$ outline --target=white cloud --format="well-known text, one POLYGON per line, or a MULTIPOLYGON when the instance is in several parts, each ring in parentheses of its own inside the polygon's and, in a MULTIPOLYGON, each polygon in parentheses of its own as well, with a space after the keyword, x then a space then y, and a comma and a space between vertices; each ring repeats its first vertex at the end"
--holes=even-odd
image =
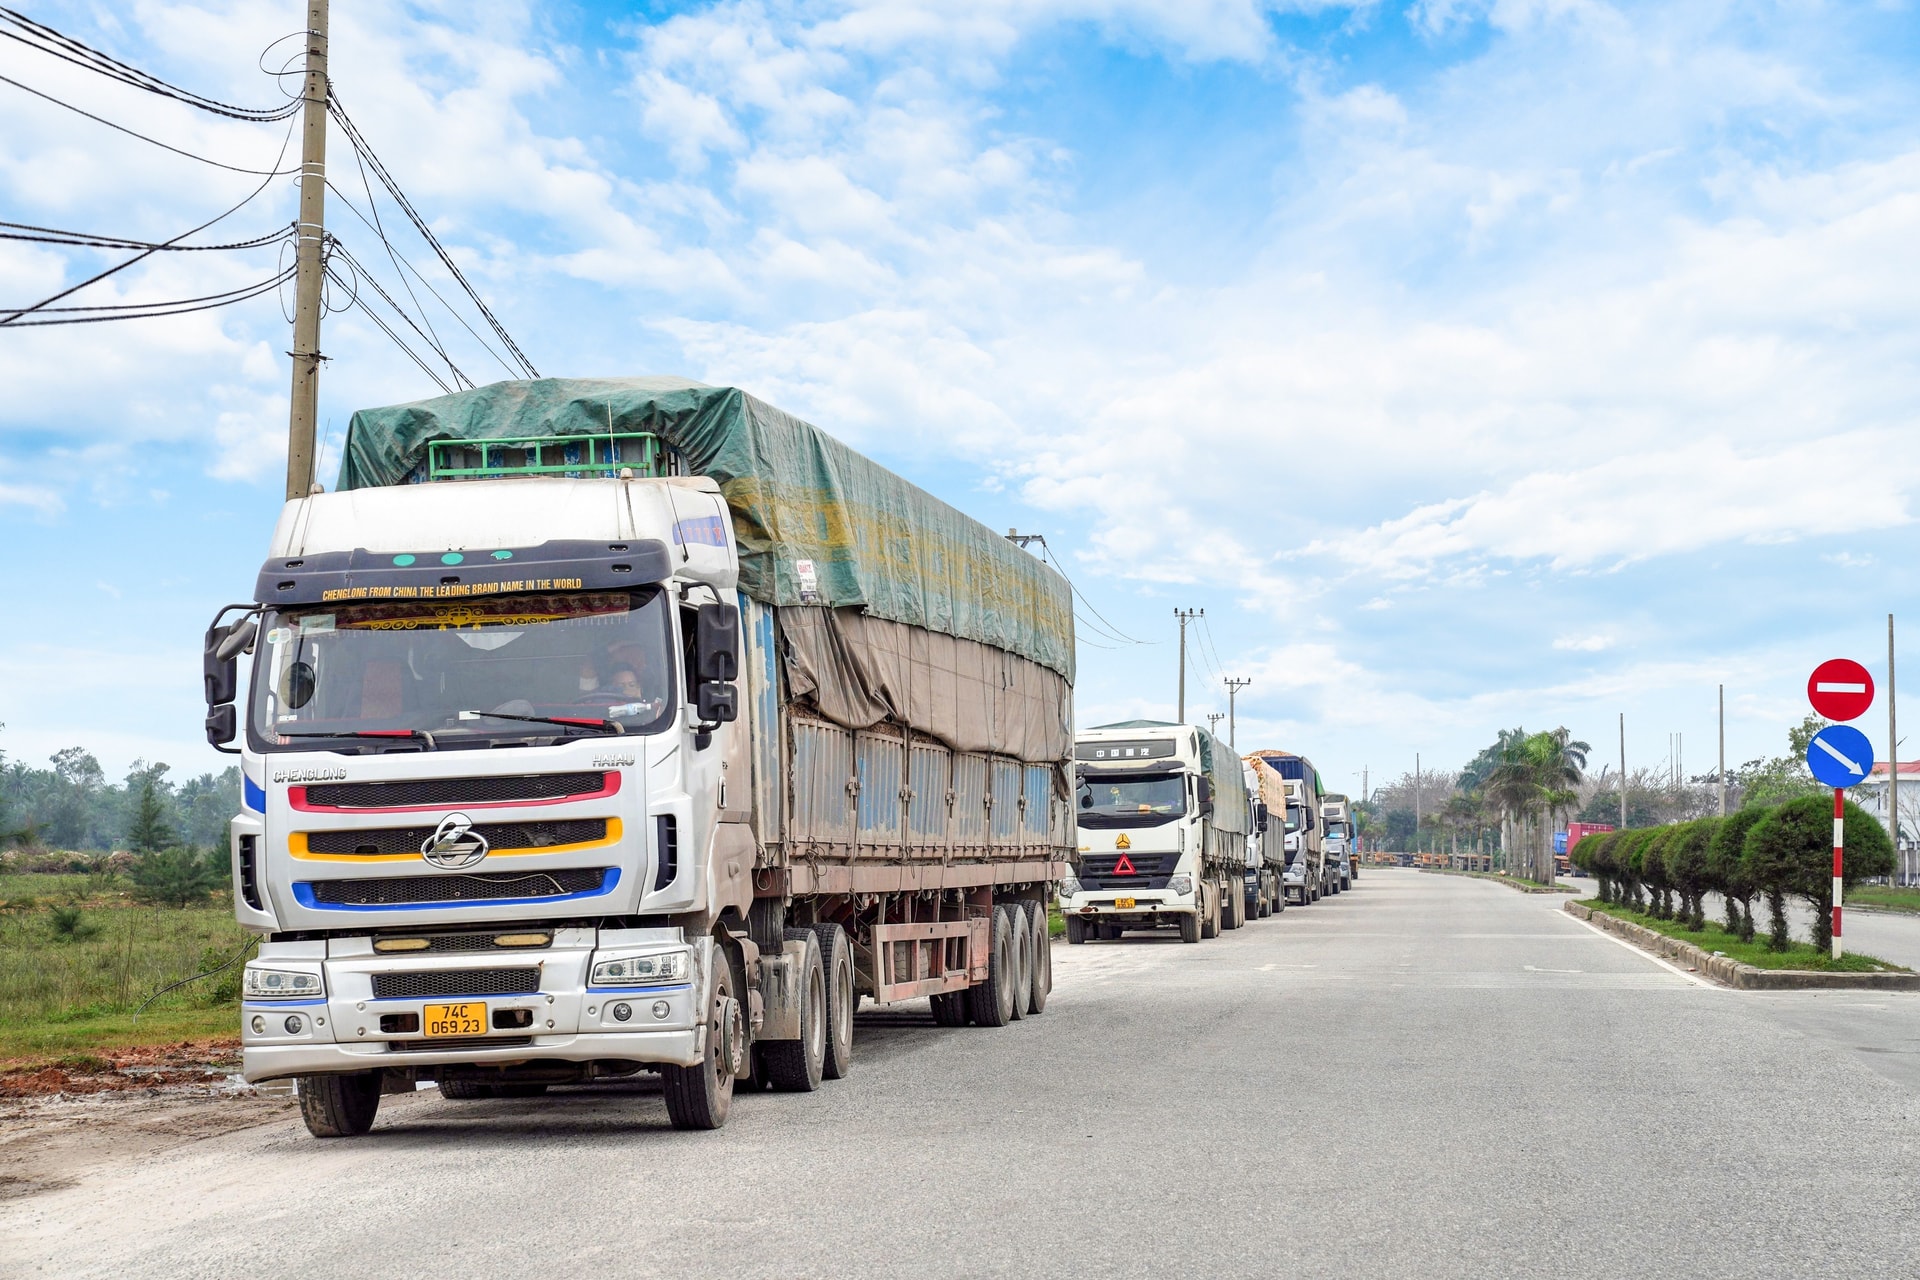
POLYGON ((1553 643, 1553 649, 1577 652, 1601 652, 1613 647, 1616 642, 1611 634, 1590 634, 1586 635, 1566 634, 1556 638, 1553 643))

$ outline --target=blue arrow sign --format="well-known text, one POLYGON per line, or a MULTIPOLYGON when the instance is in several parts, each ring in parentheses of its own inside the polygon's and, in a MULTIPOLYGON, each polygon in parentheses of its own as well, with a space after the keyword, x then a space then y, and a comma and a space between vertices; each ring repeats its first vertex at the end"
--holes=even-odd
POLYGON ((1810 742, 1807 752, 1807 763, 1815 778, 1826 786, 1841 788, 1851 787, 1865 781, 1871 773, 1875 758, 1873 745, 1864 733, 1847 725, 1830 725, 1817 733, 1810 742))

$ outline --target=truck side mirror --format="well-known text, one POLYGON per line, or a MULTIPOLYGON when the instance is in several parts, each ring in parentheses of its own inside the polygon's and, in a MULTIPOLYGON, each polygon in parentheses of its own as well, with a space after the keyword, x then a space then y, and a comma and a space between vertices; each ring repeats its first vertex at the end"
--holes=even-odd
POLYGON ((696 710, 701 721, 710 724, 734 721, 737 717, 737 699, 735 686, 713 680, 699 684, 696 700, 696 710))
POLYGON ((1211 783, 1208 779, 1200 778, 1197 782, 1197 800, 1199 816, 1208 817, 1212 816, 1214 809, 1211 783))
POLYGON ((701 683, 735 681, 738 676, 739 615, 737 608, 728 604, 710 603, 699 607, 696 624, 696 679, 701 683))
POLYGON ((1255 831, 1264 834, 1269 829, 1269 810, 1264 802, 1256 802, 1254 806, 1255 831))
POLYGON ((237 733, 237 712, 233 704, 229 702, 210 708, 205 720, 205 730, 208 743, 216 747, 223 747, 234 739, 237 733))
POLYGON ((203 680, 206 704, 211 708, 232 703, 237 694, 237 654, 241 646, 229 648, 228 642, 238 628, 229 628, 216 622, 208 630, 205 637, 203 655, 203 680))

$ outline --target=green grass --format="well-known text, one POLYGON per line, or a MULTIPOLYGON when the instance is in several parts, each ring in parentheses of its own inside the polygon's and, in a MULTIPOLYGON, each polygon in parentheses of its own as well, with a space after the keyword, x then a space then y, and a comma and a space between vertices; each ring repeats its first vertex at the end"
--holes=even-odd
POLYGON ((1907 888, 1873 885, 1862 885, 1846 889, 1842 905, 1861 905, 1886 910, 1920 913, 1920 888, 1907 888))
MULTIPOLYGON (((55 928, 54 905, 0 912, 0 1058, 237 1034, 239 961, 222 973, 157 998, 134 1024, 133 1011, 160 988, 208 969, 238 952, 249 939, 226 907, 160 908, 126 905, 84 907, 73 936, 61 936, 55 928)), ((33 876, 35 881, 88 878, 33 876)))
POLYGON ((1903 967, 1860 953, 1847 953, 1836 963, 1828 952, 1817 950, 1808 942, 1793 941, 1786 952, 1771 951, 1767 948, 1764 911, 1756 915, 1756 938, 1750 943, 1743 942, 1710 919, 1703 930, 1696 933, 1671 920, 1660 920, 1642 912, 1591 898, 1580 903, 1596 911, 1640 925, 1666 936, 1689 942, 1709 953, 1720 952, 1737 961, 1757 968, 1842 972, 1904 971, 1903 967))

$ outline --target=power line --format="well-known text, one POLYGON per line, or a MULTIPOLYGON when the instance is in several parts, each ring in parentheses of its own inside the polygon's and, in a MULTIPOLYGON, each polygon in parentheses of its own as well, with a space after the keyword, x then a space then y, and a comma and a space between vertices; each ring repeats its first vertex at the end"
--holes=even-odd
POLYGON ((213 309, 249 300, 277 288, 292 277, 292 269, 287 269, 266 280, 224 292, 195 298, 149 303, 110 304, 84 307, 44 307, 33 310, 35 315, 61 314, 62 318, 3 321, 13 327, 40 327, 161 317, 213 309))
MULTIPOLYGON (((353 287, 353 302, 338 310, 348 310, 357 303, 365 311, 367 306, 359 300, 359 282, 362 278, 378 295, 446 365, 458 383, 464 383, 468 388, 476 385, 457 365, 429 330, 423 331, 413 318, 339 242, 336 238, 332 238, 333 249, 356 272, 353 287)), ((329 277, 344 287, 347 283, 330 271, 329 277)))
MULTIPOLYGON (((371 192, 367 179, 365 159, 356 147, 355 155, 369 209, 373 219, 375 232, 399 275, 402 287, 406 289, 415 308, 420 311, 421 322, 425 324, 431 345, 447 364, 458 381, 464 381, 469 388, 476 384, 456 367, 441 345, 426 314, 398 262, 397 254, 381 223, 377 203, 371 192)), ((388 302, 398 310, 398 305, 388 298, 388 302)), ((381 287, 369 277, 378 291, 381 287)), ((386 296, 384 290, 380 290, 382 297, 386 296)))
POLYGON ((167 242, 152 242, 9 222, 0 220, 0 239, 5 239, 79 247, 91 247, 130 250, 197 252, 242 250, 260 247, 283 240, 292 234, 292 224, 277 231, 247 240, 211 245, 185 245, 167 242))
POLYGON ((340 104, 329 88, 328 111, 340 125, 363 162, 371 169, 419 233, 424 238, 528 376, 538 379, 538 371, 490 310, 415 209, 340 104))
POLYGON ((301 110, 302 102, 296 97, 278 108, 257 109, 230 105, 174 85, 29 18, 15 10, 0 5, 0 24, 10 24, 19 30, 0 29, 1 36, 110 79, 215 114, 253 122, 270 122, 289 118, 301 110))
POLYGON ((1140 645, 1150 643, 1128 636, 1104 617, 1077 586, 1052 552, 1043 535, 1031 535, 1039 544, 1048 563, 1052 565, 1067 583, 1071 591, 1104 626, 1094 629, 1107 638, 1113 639, 1124 645, 1140 645))
POLYGON ((276 176, 298 172, 297 168, 273 171, 253 169, 228 164, 176 147, 85 110, 80 107, 6 76, 0 74, 0 81, 109 128, 178 155, 206 164, 234 172, 258 176, 276 176))

